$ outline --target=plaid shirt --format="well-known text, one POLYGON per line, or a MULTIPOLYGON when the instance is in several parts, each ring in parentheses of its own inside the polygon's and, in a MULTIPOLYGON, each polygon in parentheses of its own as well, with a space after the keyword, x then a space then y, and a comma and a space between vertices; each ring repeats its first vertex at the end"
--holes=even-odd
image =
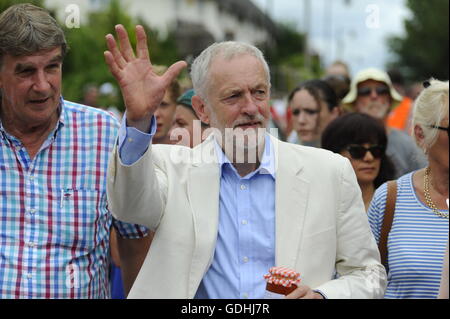
MULTIPOLYGON (((119 124, 111 115, 104 111, 61 100, 61 115, 54 131, 50 134, 33 160, 31 160, 26 150, 18 139, 8 134, 0 124, 0 298, 110 298, 109 278, 109 236, 113 218, 107 208, 106 189, 106 173, 109 154, 112 150, 118 131, 119 124)), ((121 235, 127 237, 141 237, 145 235, 146 230, 137 226, 124 224, 114 221, 121 235)))

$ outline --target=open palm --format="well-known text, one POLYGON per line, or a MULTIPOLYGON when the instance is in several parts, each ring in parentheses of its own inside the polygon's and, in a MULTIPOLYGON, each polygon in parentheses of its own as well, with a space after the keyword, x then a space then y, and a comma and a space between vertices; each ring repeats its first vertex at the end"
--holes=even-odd
POLYGON ((186 65, 185 61, 180 61, 174 64, 161 76, 154 73, 148 52, 147 39, 143 26, 136 26, 136 32, 137 42, 135 55, 130 43, 127 32, 122 25, 117 25, 116 30, 119 42, 120 49, 111 33, 106 36, 107 45, 109 50, 105 52, 105 59, 110 71, 117 81, 120 87, 124 100, 127 111, 127 119, 131 121, 139 121, 149 119, 160 104, 168 87, 186 65))

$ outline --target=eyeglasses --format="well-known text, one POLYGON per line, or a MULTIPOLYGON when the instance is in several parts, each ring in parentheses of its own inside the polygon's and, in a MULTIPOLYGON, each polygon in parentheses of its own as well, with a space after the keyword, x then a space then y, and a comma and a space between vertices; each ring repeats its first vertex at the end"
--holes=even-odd
POLYGON ((372 145, 368 148, 365 147, 361 145, 355 144, 354 144, 347 146, 346 149, 350 154, 353 159, 361 159, 365 157, 367 152, 370 151, 370 152, 374 158, 381 158, 385 151, 385 147, 381 145, 372 145))
POLYGON ((450 137, 449 128, 450 127, 444 127, 433 125, 432 125, 429 127, 445 131, 447 131, 448 136, 450 137))
POLYGON ((312 116, 319 113, 319 110, 304 109, 304 110, 299 109, 295 109, 292 111, 292 115, 295 116, 299 116, 301 112, 305 112, 306 115, 311 116, 312 116))
POLYGON ((359 96, 369 96, 373 91, 374 90, 378 96, 391 94, 390 93, 390 91, 388 87, 384 86, 380 87, 373 88, 369 87, 364 87, 357 90, 358 97, 359 96))

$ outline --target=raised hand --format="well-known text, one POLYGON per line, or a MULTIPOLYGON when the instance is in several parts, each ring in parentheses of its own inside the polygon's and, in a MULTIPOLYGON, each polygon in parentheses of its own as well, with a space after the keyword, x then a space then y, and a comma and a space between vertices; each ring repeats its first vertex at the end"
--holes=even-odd
POLYGON ((137 42, 135 55, 129 40, 127 32, 121 24, 115 27, 120 47, 118 46, 114 37, 110 34, 106 35, 106 40, 109 51, 104 52, 105 59, 110 71, 119 84, 127 111, 127 117, 128 125, 144 130, 149 127, 151 117, 159 106, 164 96, 166 90, 172 82, 186 65, 184 61, 177 62, 168 68, 168 69, 161 77, 154 73, 150 59, 147 44, 147 37, 144 29, 141 25, 136 26, 136 34, 137 42))

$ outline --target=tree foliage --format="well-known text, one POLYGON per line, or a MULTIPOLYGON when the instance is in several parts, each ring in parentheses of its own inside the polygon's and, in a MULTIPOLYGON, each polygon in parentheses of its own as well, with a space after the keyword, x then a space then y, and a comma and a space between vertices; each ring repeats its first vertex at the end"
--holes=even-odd
POLYGON ((405 31, 406 33, 404 37, 392 37, 387 41, 390 47, 396 56, 391 65, 399 68, 408 80, 419 81, 432 77, 444 80, 449 78, 449 0, 408 0, 407 5, 412 14, 410 18, 404 21, 405 31))
MULTIPOLYGON (((88 85, 94 85, 98 86, 109 81, 116 89, 117 96, 113 101, 110 96, 100 96, 100 105, 113 104, 121 110, 125 108, 116 82, 108 70, 104 58, 104 51, 107 50, 105 36, 109 33, 116 35, 114 29, 116 24, 123 24, 128 31, 131 43, 135 47, 135 24, 143 25, 149 38, 150 53, 153 63, 161 65, 169 65, 180 59, 177 50, 176 43, 173 32, 169 32, 168 36, 162 37, 159 32, 149 26, 139 18, 133 18, 127 14, 127 9, 121 0, 111 0, 105 7, 91 12, 86 16, 82 16, 80 27, 71 28, 67 27, 65 21, 59 21, 65 32, 69 50, 63 65, 63 95, 66 99, 78 102, 82 101, 84 89, 88 85)), ((0 0, 0 13, 12 5, 20 3, 30 3, 44 8, 45 0, 28 0, 24 1, 10 0, 0 0)), ((56 15, 50 10, 51 15, 56 15)))
POLYGON ((173 37, 170 33, 166 38, 162 38, 158 32, 139 19, 135 19, 127 14, 127 8, 117 0, 112 0, 104 10, 96 11, 90 13, 86 23, 81 25, 80 28, 67 29, 65 30, 70 49, 64 63, 63 90, 65 98, 79 102, 82 98, 84 88, 87 84, 100 85, 106 82, 111 83, 116 89, 118 97, 114 103, 120 110, 124 109, 123 102, 116 82, 108 70, 104 58, 104 51, 107 50, 105 38, 105 35, 109 33, 115 35, 115 25, 119 24, 123 24, 128 31, 131 44, 134 48, 136 43, 135 32, 135 25, 139 24, 143 25, 149 38, 149 44, 152 63, 165 65, 174 63, 178 57, 176 48, 173 37))
POLYGON ((310 56, 309 65, 306 60, 306 43, 305 35, 297 31, 295 26, 288 23, 279 23, 277 26, 277 32, 274 46, 265 48, 264 49, 268 61, 271 66, 273 87, 280 93, 285 94, 290 91, 302 81, 313 78, 319 77, 321 71, 320 60, 317 55, 310 56))

